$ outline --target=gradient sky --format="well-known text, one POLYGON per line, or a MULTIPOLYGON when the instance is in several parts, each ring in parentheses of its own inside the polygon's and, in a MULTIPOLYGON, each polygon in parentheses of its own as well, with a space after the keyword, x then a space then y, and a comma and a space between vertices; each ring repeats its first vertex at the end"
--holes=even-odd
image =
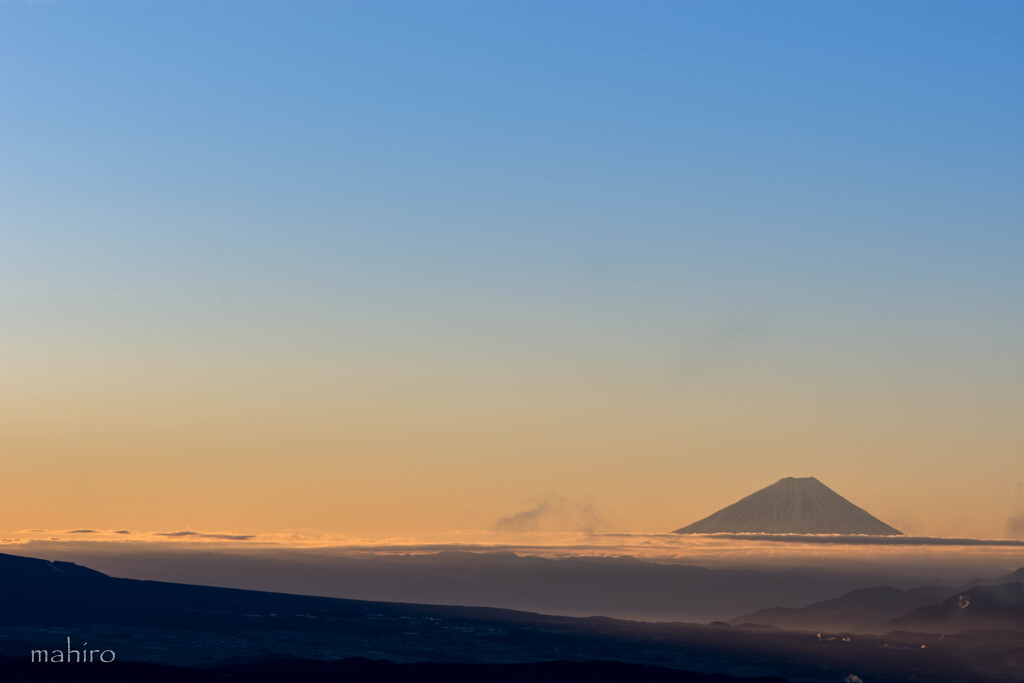
POLYGON ((1 2, 0 20, 0 530, 77 528, 190 529, 265 532, 286 528, 391 536, 491 527, 500 519, 550 502, 546 527, 667 532, 785 476, 814 476, 892 525, 915 534, 1003 537, 1024 500, 1024 7, 1008 2, 408 2, 1 2))

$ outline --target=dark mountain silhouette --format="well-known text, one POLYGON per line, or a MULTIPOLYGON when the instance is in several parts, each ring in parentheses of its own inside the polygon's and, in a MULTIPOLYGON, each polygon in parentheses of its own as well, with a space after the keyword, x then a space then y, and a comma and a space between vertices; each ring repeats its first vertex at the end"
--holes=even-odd
POLYGON ((933 604, 948 597, 955 588, 935 586, 905 590, 889 587, 879 587, 856 590, 834 599, 816 603, 800 608, 790 608, 778 607, 746 614, 733 619, 728 623, 737 624, 749 623, 768 625, 787 630, 856 632, 860 631, 875 632, 887 630, 880 628, 880 624, 905 614, 912 609, 933 604))
POLYGON ((703 519, 675 531, 680 534, 743 533, 838 534, 855 535, 903 535, 900 531, 882 522, 836 493, 813 477, 800 478, 786 477, 703 519))
MULTIPOLYGON (((921 614, 934 614, 942 612, 939 604, 953 603, 953 597, 971 594, 972 589, 1018 583, 1024 583, 1024 567, 1006 575, 991 579, 977 579, 960 588, 931 586, 903 590, 886 586, 855 590, 834 599, 818 602, 799 608, 777 607, 745 614, 730 620, 730 624, 761 624, 788 630, 884 633, 895 628, 906 628, 902 618, 915 610, 925 609, 921 614)), ((935 632, 952 633, 961 628, 961 614, 951 626, 935 632)), ((978 605, 968 621, 987 611, 978 605)), ((936 621, 930 625, 932 630, 940 628, 936 621)), ((920 624, 926 623, 922 617, 920 624)))
POLYGON ((1024 566, 999 579, 998 584, 1009 583, 1024 583, 1024 566))
POLYGON ((26 661, 0 657, 0 676, 9 681, 74 681, 90 683, 166 683, 174 682, 223 683, 229 681, 252 683, 280 683, 284 681, 300 681, 304 683, 493 683, 565 683, 575 681, 591 683, 619 683, 626 681, 641 683, 789 683, 783 678, 741 678, 719 674, 709 675, 648 665, 603 661, 558 661, 507 664, 493 663, 476 664, 436 662, 397 663, 386 661, 355 658, 331 662, 294 659, 274 659, 266 662, 226 665, 202 669, 140 663, 117 663, 100 666, 83 666, 63 671, 56 667, 42 668, 26 661))
POLYGON ((978 586, 984 586, 1001 585, 1013 583, 1024 583, 1024 566, 1007 575, 998 577, 993 579, 976 579, 962 588, 966 589, 978 586))
POLYGON ((28 588, 40 588, 44 589, 72 584, 82 586, 90 585, 107 580, 108 576, 100 572, 70 562, 60 561, 49 561, 7 554, 0 554, 0 575, 7 584, 28 588))
POLYGON ((842 680, 854 662, 863 680, 995 680, 983 671, 1024 677, 1024 668, 1009 665, 1006 652, 1020 643, 994 639, 955 641, 911 635, 906 647, 929 643, 928 659, 880 656, 883 641, 872 636, 824 648, 811 637, 764 628, 748 629, 716 625, 632 622, 601 617, 574 618, 498 609, 369 602, 115 578, 75 566, 0 554, 0 680, 304 680, 462 680, 515 681, 574 680, 701 681, 686 672, 747 677, 765 676, 801 680, 842 680), (67 644, 117 651, 117 663, 68 665, 27 663, 29 650, 63 650, 67 644), (344 663, 355 658, 389 660, 371 675, 356 674, 362 664, 344 663), (182 675, 157 664, 202 666, 182 675), (431 662, 432 678, 418 675, 414 662, 431 662), (670 669, 675 678, 654 668, 670 669))
MULTIPOLYGON (((63 548, 50 550, 64 558, 115 575, 163 581, 391 602, 489 606, 573 616, 600 615, 649 621, 714 621, 777 605, 805 605, 871 585, 886 585, 895 579, 888 567, 848 569, 844 567, 793 567, 782 573, 775 568, 734 566, 713 568, 624 557, 540 557, 504 552, 446 551, 428 554, 355 556, 332 553, 275 551, 239 552, 224 550, 121 550, 114 554, 76 552, 63 548)), ((898 588, 913 587, 900 582, 898 588)))
POLYGON ((887 622, 884 626, 887 630, 898 630, 948 634, 987 629, 1010 629, 1024 631, 1024 582, 999 585, 980 585, 958 592, 940 603, 914 609, 907 614, 887 622))

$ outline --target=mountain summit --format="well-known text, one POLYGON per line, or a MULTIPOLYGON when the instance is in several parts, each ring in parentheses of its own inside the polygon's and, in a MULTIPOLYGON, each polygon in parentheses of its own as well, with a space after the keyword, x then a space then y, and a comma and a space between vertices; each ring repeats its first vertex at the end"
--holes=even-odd
POLYGON ((805 534, 884 535, 904 535, 900 531, 884 523, 847 500, 813 477, 800 478, 786 477, 701 520, 675 531, 680 534, 729 533, 782 533, 805 534))

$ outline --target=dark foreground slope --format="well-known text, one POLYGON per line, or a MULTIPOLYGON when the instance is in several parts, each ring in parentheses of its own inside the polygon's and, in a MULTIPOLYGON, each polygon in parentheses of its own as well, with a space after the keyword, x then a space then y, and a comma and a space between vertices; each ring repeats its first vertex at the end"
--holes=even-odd
MULTIPOLYGON (((601 618, 570 618, 506 610, 356 601, 113 578, 70 564, 0 555, 0 654, 15 658, 12 667, 33 666, 50 676, 66 670, 99 672, 109 681, 113 664, 27 663, 32 649, 97 648, 116 652, 116 664, 132 662, 184 665, 210 670, 229 662, 245 666, 244 676, 262 675, 272 665, 252 663, 291 658, 329 661, 362 658, 405 664, 428 662, 453 666, 453 674, 481 665, 497 676, 499 665, 562 661, 584 663, 599 660, 742 677, 768 676, 797 681, 841 680, 851 673, 872 681, 1024 680, 1024 669, 1011 651, 1019 642, 988 638, 893 635, 824 643, 811 635, 764 629, 638 622, 601 618)), ((288 668, 328 666, 294 661, 273 665, 288 668)), ((317 680, 304 673, 270 680, 317 680)), ((508 680, 535 680, 532 673, 508 680)), ((16 671, 2 680, 18 680, 16 671)), ((623 680, 646 680, 629 675, 623 680)), ((140 680, 161 680, 148 675, 140 680)), ((599 680, 587 675, 578 680, 599 680)))
POLYGON ((788 683, 781 678, 739 678, 717 674, 709 675, 644 665, 602 661, 576 662, 560 661, 512 664, 470 664, 427 662, 401 664, 380 660, 352 659, 330 662, 303 660, 275 660, 253 664, 220 666, 207 669, 178 667, 141 663, 116 663, 100 666, 82 666, 65 668, 35 664, 22 660, 0 657, 0 676, 6 681, 81 681, 85 683, 177 683, 181 682, 214 683, 248 682, 255 683, 278 683, 283 681, 369 683, 563 683, 576 681, 591 683, 618 682, 643 683, 788 683))

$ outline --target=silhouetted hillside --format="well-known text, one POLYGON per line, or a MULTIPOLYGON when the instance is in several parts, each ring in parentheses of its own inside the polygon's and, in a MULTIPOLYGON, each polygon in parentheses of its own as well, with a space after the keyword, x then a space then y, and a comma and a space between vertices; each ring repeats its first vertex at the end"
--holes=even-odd
POLYGON ((279 683, 287 681, 306 683, 473 683, 613 683, 789 683, 781 678, 739 678, 720 674, 708 675, 653 666, 604 661, 574 662, 557 661, 515 664, 469 664, 422 662, 404 664, 359 658, 330 662, 290 659, 203 669, 136 663, 115 663, 107 665, 64 668, 35 664, 22 660, 0 657, 0 679, 7 681, 80 681, 90 683, 172 683, 185 682, 208 683, 279 683))
MULTIPOLYGON (((104 676, 93 680, 116 681, 108 663, 58 664, 57 650, 95 648, 116 652, 116 665, 138 662, 196 666, 222 673, 229 659, 247 678, 227 680, 318 680, 319 671, 332 671, 326 662, 357 658, 388 660, 396 664, 436 663, 447 680, 482 680, 473 676, 509 673, 509 680, 537 680, 558 668, 502 668, 506 665, 562 661, 571 673, 551 674, 551 680, 568 680, 584 662, 580 680, 602 680, 594 676, 617 670, 628 680, 686 680, 679 671, 747 677, 767 676, 795 680, 840 680, 849 673, 879 681, 981 681, 1024 676, 1024 669, 1006 654, 1019 645, 1019 639, 951 637, 943 640, 910 634, 905 638, 858 636, 857 640, 825 643, 810 635, 715 625, 634 622, 614 619, 558 617, 510 610, 357 601, 114 578, 71 565, 57 568, 48 562, 0 554, 0 654, 15 658, 8 680, 17 680, 23 666, 34 666, 31 680, 65 675, 64 671, 104 676), (593 661, 602 660, 675 670, 676 679, 654 670, 621 668, 593 661), (31 650, 46 650, 53 656, 47 664, 27 663, 31 650), (262 678, 277 667, 283 667, 279 678, 262 678), (885 648, 900 643, 898 652, 885 648)), ((416 666, 381 670, 398 674, 397 680, 431 680, 414 677, 416 666)), ((151 670, 157 673, 129 680, 157 680, 178 672, 151 670)))
MULTIPOLYGON (((833 631, 883 633, 896 628, 906 628, 901 618, 920 608, 929 608, 938 613, 938 603, 952 603, 951 596, 967 595, 974 588, 1007 584, 1024 580, 1024 567, 1006 575, 991 579, 976 579, 960 588, 931 586, 903 590, 886 586, 854 590, 839 597, 796 608, 777 607, 749 613, 730 619, 731 624, 761 624, 789 630, 818 631, 824 630, 833 631)), ((940 628, 936 621, 931 628, 940 628)), ((943 630, 938 632, 948 633, 953 631, 943 630)), ((983 610, 977 607, 979 616, 983 610)))
POLYGON ((889 587, 877 587, 856 590, 834 599, 815 603, 802 608, 786 608, 778 607, 746 614, 729 621, 733 624, 749 623, 769 625, 788 630, 821 631, 884 631, 880 625, 915 608, 932 604, 948 597, 955 589, 948 587, 924 587, 906 590, 889 587))
POLYGON ((540 557, 504 552, 449 551, 397 556, 355 556, 321 551, 175 550, 149 548, 112 554, 80 552, 61 556, 114 575, 172 582, 390 602, 488 606, 574 616, 601 615, 649 621, 712 621, 779 605, 802 605, 829 599, 855 589, 897 581, 888 568, 870 572, 834 567, 796 567, 785 570, 736 566, 710 568, 676 563, 662 563, 627 557, 540 557))
POLYGON ((1001 585, 1013 583, 1024 583, 1024 566, 1014 571, 1007 575, 998 577, 993 579, 976 579, 963 587, 965 590, 976 586, 988 586, 1001 585))
POLYGON ((901 617, 891 620, 884 627, 891 630, 902 630, 935 633, 958 633, 971 630, 992 629, 1009 629, 1024 630, 1024 583, 1012 583, 994 586, 976 586, 959 592, 938 604, 918 608, 901 617))
POLYGON ((27 588, 48 588, 66 585, 84 586, 96 582, 101 582, 109 578, 105 574, 70 562, 56 561, 49 561, 7 554, 0 554, 0 574, 8 586, 21 586, 27 588))

